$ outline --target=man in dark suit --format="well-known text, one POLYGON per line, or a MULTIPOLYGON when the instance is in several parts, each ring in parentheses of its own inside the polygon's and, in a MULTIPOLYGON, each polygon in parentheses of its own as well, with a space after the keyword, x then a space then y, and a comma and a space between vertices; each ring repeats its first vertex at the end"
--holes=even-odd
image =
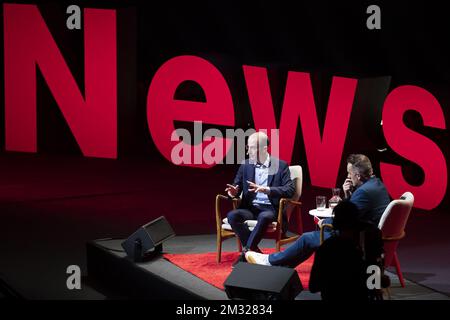
MULTIPOLYGON (((242 200, 238 209, 230 211, 227 216, 229 223, 241 242, 243 249, 243 253, 237 261, 245 261, 245 252, 249 250, 260 251, 257 246, 261 239, 268 225, 277 219, 280 198, 291 198, 295 192, 295 187, 291 179, 288 165, 286 162, 270 156, 268 152, 269 140, 266 134, 260 132, 256 132, 249 137, 247 147, 247 153, 249 157, 240 167, 232 185, 229 184, 225 190, 230 197, 237 197, 242 193, 242 200), (247 220, 258 220, 257 224, 251 232, 244 222, 247 220)), ((287 218, 283 216, 283 226, 287 227, 287 218)))
POLYGON ((343 185, 343 190, 345 194, 345 198, 349 200, 356 205, 359 210, 361 220, 374 225, 377 227, 383 213, 390 201, 390 199, 386 189, 382 181, 374 175, 371 163, 367 156, 359 154, 351 154, 347 160, 347 169, 348 175, 343 185))
MULTIPOLYGON (((351 154, 347 159, 347 169, 348 175, 343 185, 343 189, 347 199, 354 204, 355 204, 359 211, 361 221, 377 226, 382 215, 390 200, 388 193, 382 181, 374 176, 371 163, 367 156, 360 154, 351 154)), ((320 231, 314 231, 305 233, 283 252, 266 255, 251 251, 246 252, 246 260, 251 263, 266 265, 273 265, 294 267, 308 259, 320 246, 320 231)), ((330 218, 319 221, 319 226, 323 223, 332 224, 332 218, 330 218)), ((331 236, 331 232, 325 230, 324 235, 325 240, 331 236)))

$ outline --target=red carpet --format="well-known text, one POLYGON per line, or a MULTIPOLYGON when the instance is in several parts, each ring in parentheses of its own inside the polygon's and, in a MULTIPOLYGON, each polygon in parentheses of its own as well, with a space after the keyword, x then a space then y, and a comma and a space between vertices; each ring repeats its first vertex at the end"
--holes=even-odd
MULTIPOLYGON (((164 254, 165 258, 175 265, 222 290, 224 290, 223 284, 226 279, 232 270, 231 266, 232 264, 238 256, 238 252, 222 252, 222 262, 218 264, 216 262, 216 252, 209 252, 211 253, 189 254, 164 254)), ((307 289, 309 284, 309 278, 311 269, 314 259, 314 254, 313 256, 296 268, 304 288, 307 289)), ((270 249, 266 250, 262 250, 266 253, 270 253, 274 252, 274 249, 270 249)))

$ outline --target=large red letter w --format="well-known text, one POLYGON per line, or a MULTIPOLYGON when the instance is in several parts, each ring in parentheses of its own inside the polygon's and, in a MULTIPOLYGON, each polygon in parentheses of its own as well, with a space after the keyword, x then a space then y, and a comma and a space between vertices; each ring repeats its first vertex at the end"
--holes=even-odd
POLYGON ((47 84, 84 155, 96 157, 117 158, 117 121, 116 20, 115 10, 91 9, 84 9, 85 81, 85 92, 83 97, 67 65, 45 23, 36 5, 3 4, 4 22, 5 95, 5 137, 6 151, 37 152, 36 113, 36 65, 40 69, 47 84))
MULTIPOLYGON (((357 83, 356 79, 337 77, 333 78, 323 133, 320 132, 316 111, 312 87, 309 74, 300 72, 289 72, 286 86, 279 130, 280 152, 280 157, 290 163, 298 121, 300 120, 307 158, 310 177, 312 185, 322 187, 335 187, 354 98, 357 83)), ((268 130, 277 128, 274 113, 266 68, 244 66, 244 72, 253 114, 256 130, 266 129, 268 130)))

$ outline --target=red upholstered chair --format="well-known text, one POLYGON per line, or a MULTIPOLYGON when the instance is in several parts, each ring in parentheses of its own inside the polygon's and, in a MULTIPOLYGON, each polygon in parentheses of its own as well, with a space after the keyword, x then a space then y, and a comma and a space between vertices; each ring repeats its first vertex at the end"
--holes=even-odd
MULTIPOLYGON (((291 166, 289 167, 291 179, 293 180, 295 187, 295 194, 291 199, 281 198, 279 204, 279 208, 277 221, 268 226, 263 238, 267 238, 274 239, 276 243, 276 251, 280 251, 282 245, 295 241, 303 232, 301 219, 300 202, 298 202, 302 192, 302 166, 291 166), (285 207, 289 225, 295 215, 297 224, 295 228, 295 235, 289 236, 282 232, 283 229, 282 222, 283 224, 282 213, 285 207)), ((218 194, 215 201, 216 211, 217 245, 217 262, 219 263, 221 260, 222 242, 227 239, 236 236, 226 218, 222 218, 221 205, 222 200, 229 201, 233 201, 233 210, 238 207, 240 199, 235 199, 231 200, 224 195, 218 194)), ((257 220, 247 220, 246 223, 250 231, 252 231, 256 225, 257 220)), ((238 246, 238 250, 242 252, 242 248, 239 239, 237 239, 238 246)))
POLYGON ((400 266, 399 260, 397 254, 397 248, 400 240, 406 235, 404 230, 414 203, 414 195, 410 192, 406 192, 397 200, 392 201, 385 210, 381 218, 378 226, 382 233, 384 244, 385 256, 384 267, 394 266, 402 286, 405 287, 404 281, 400 266))

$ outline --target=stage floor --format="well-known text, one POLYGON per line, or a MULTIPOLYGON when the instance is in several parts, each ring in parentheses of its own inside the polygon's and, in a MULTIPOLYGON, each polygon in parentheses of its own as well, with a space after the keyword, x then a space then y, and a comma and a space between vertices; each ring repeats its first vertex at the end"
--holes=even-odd
MULTIPOLYGON (((160 297, 164 298, 164 294, 170 294, 171 288, 181 288, 186 291, 186 297, 189 299, 197 299, 220 300, 227 299, 225 292, 215 287, 187 272, 163 258, 160 256, 150 261, 136 264, 134 267, 158 279, 166 280, 158 283, 158 288, 153 287, 152 292, 144 298, 157 299, 160 297)), ((164 243, 164 253, 202 253, 215 251, 215 235, 200 235, 198 236, 179 236, 169 240, 164 243)), ((395 274, 388 272, 392 282, 391 295, 391 300, 450 300, 449 297, 436 291, 408 280, 406 280, 406 287, 402 288, 395 274)), ((120 244, 122 240, 104 240, 91 242, 112 257, 122 260, 126 256, 124 252, 120 252, 122 248, 120 244)), ((320 300, 320 295, 305 290, 296 297, 296 300, 320 300)), ((224 251, 231 251, 236 250, 236 243, 234 239, 230 239, 224 242, 224 251)), ((261 247, 271 247, 272 244, 270 240, 263 240, 261 247)), ((117 292, 117 296, 121 296, 128 298, 123 292, 117 292)), ((134 263, 128 261, 130 267, 134 263)), ((109 286, 107 290, 115 290, 109 286)))
MULTIPOLYGON (((234 177, 235 168, 226 166, 205 170, 181 168, 162 162, 153 162, 148 159, 131 159, 117 160, 82 158, 78 156, 66 156, 23 154, 1 154, 0 159, 0 251, 0 280, 25 297, 31 299, 96 299, 123 298, 112 293, 94 289, 86 275, 86 241, 108 237, 127 237, 140 226, 164 214, 179 236, 165 245, 168 252, 215 252, 214 196, 234 177), (176 201, 168 201, 167 190, 172 190, 174 181, 183 186, 191 186, 193 181, 199 182, 201 198, 193 197, 191 192, 178 193, 176 201), (66 271, 69 265, 77 265, 82 270, 82 290, 68 290, 66 283, 68 275, 66 271), (203 236, 189 236, 194 235, 211 234, 203 236)), ((450 213, 441 208, 428 212, 414 209, 408 222, 406 236, 399 245, 398 252, 405 278, 414 281, 405 289, 393 289, 394 298, 405 299, 445 299, 450 297, 450 255, 445 254, 450 246, 450 213)), ((323 193, 324 189, 305 186, 302 196, 303 205, 302 218, 305 232, 315 227, 306 210, 314 205, 314 196, 323 193)), ((226 240, 224 250, 236 251, 235 240, 226 240)), ((273 243, 268 242, 267 247, 273 247, 273 243)))

